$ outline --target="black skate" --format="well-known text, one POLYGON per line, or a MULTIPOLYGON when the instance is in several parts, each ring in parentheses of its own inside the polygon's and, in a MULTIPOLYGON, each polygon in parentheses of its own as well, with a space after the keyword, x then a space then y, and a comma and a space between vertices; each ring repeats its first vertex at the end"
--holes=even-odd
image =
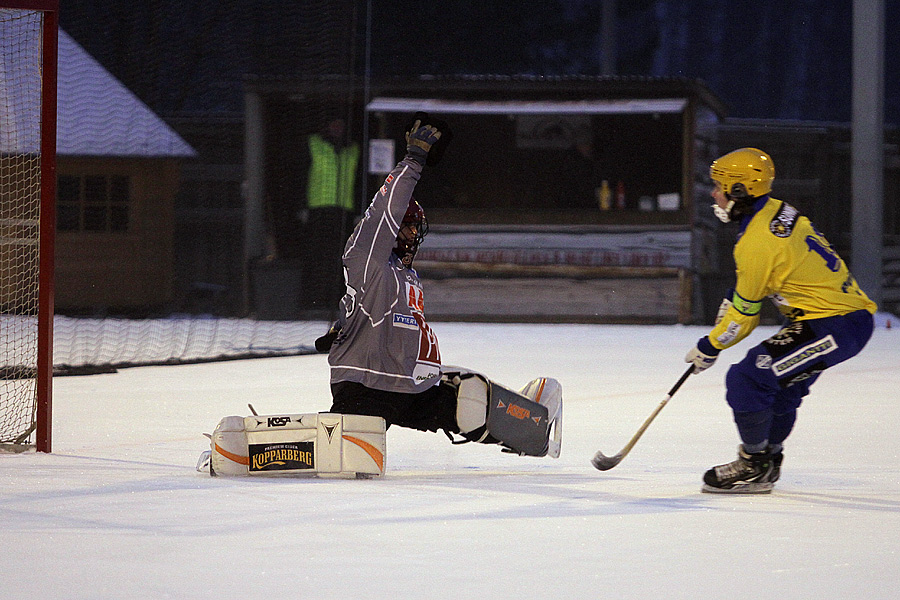
POLYGON ((772 471, 768 479, 773 484, 779 479, 780 475, 781 466, 783 459, 783 454, 780 450, 779 452, 772 454, 772 463, 773 461, 772 471))
POLYGON ((769 452, 764 452, 749 454, 744 451, 743 446, 739 446, 739 455, 736 461, 714 467, 705 473, 702 491, 712 493, 749 494, 761 494, 770 493, 776 481, 780 475, 780 466, 783 455, 779 453, 775 455, 769 452))

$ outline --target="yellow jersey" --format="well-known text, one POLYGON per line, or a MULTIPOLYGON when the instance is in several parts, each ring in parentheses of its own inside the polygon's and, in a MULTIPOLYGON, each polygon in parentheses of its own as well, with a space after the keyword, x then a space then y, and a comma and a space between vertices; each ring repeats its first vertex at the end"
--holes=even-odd
POLYGON ((864 309, 874 314, 878 307, 860 288, 843 261, 822 234, 818 232, 808 218, 802 215, 791 205, 773 198, 757 200, 757 211, 747 223, 734 248, 737 278, 732 305, 708 336, 712 345, 720 350, 729 347, 745 338, 758 324, 762 300, 768 296, 774 300, 781 312, 791 320, 815 319, 845 314, 864 309))

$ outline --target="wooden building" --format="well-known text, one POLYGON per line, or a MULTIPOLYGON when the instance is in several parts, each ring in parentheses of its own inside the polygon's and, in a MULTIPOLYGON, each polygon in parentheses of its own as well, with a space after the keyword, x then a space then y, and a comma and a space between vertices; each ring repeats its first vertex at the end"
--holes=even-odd
POLYGON ((169 307, 173 294, 173 249, 174 203, 179 184, 180 165, 197 154, 184 140, 67 35, 60 30, 59 47, 57 165, 58 175, 56 259, 56 305, 59 312, 146 312, 169 307))
POLYGON ((703 319, 704 285, 711 239, 697 208, 708 206, 708 165, 714 157, 716 128, 725 111, 700 81, 676 78, 456 76, 372 82, 367 102, 353 81, 251 81, 247 87, 248 260, 263 255, 268 228, 262 215, 278 214, 282 194, 297 194, 296 186, 279 185, 295 166, 296 142, 315 129, 314 117, 331 101, 356 116, 358 135, 366 143, 359 205, 361 211, 404 150, 403 133, 408 117, 420 109, 449 120, 456 135, 441 164, 424 175, 415 192, 429 219, 430 232, 417 257, 417 267, 426 284, 429 316, 436 319, 693 323, 703 319))

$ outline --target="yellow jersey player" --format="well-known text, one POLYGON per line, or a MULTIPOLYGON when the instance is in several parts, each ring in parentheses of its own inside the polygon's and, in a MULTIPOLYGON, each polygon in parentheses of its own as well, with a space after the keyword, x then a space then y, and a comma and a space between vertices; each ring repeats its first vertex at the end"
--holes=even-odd
POLYGON ((793 206, 769 196, 775 172, 771 157, 756 148, 740 148, 713 161, 709 173, 716 187, 712 194, 716 216, 724 222, 740 222, 740 232, 734 251, 737 278, 734 292, 721 303, 715 327, 688 352, 685 361, 694 364, 695 374, 713 365, 720 351, 741 341, 758 325, 762 299, 771 297, 786 318, 786 324, 773 336, 749 350, 745 358, 730 367, 726 377, 726 399, 732 410, 741 440, 737 460, 707 470, 702 491, 728 493, 770 493, 781 472, 783 443, 793 428, 798 407, 822 371, 858 354, 871 337, 876 304, 861 290, 842 259, 807 217, 801 215, 793 206))

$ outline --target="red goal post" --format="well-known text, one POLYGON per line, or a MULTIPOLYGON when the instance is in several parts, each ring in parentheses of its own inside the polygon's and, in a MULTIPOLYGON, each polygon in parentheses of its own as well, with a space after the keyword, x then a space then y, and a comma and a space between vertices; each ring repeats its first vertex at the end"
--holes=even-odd
POLYGON ((59 0, 0 0, 0 448, 7 450, 34 448, 42 452, 51 452, 53 307, 56 174, 56 101, 59 0))

